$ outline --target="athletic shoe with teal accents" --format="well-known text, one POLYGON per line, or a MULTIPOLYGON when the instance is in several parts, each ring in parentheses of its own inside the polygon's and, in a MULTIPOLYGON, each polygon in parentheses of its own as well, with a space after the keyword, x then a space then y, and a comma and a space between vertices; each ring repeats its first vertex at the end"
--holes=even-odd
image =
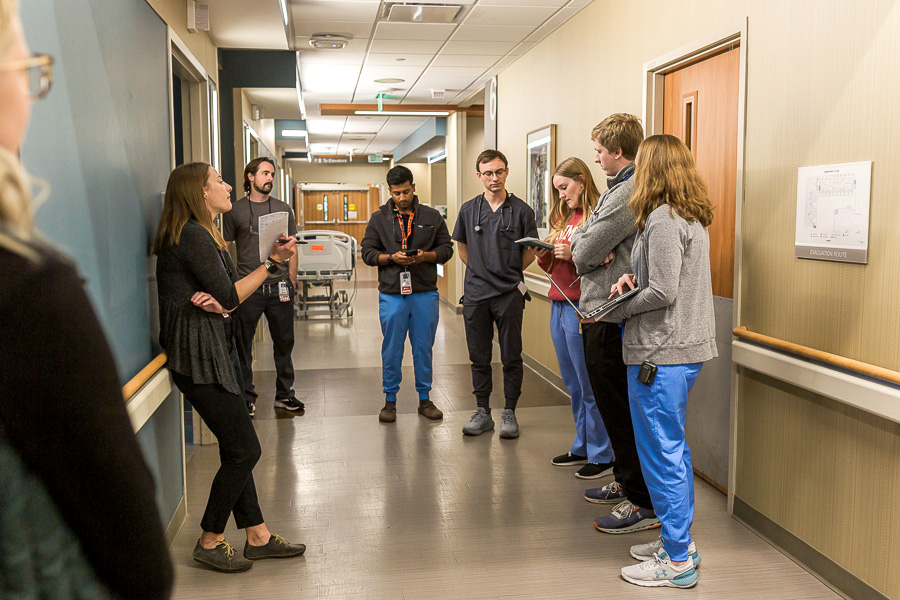
POLYGON ((687 588, 693 587, 698 581, 698 574, 690 556, 684 565, 677 567, 673 564, 665 550, 661 550, 650 559, 639 564, 622 568, 621 573, 622 578, 633 584, 646 587, 664 587, 687 588))
MULTIPOLYGON (((656 540, 646 544, 633 545, 630 549, 630 555, 639 561, 651 560, 656 553, 663 549, 663 541, 661 536, 656 540)), ((689 545, 688 552, 692 559, 695 568, 699 568, 702 559, 696 549, 696 544, 692 541, 689 545)))

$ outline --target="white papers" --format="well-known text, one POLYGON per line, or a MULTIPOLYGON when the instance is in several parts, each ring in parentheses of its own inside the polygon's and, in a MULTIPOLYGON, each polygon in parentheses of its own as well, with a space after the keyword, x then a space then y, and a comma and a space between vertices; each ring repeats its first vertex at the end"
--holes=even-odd
POLYGON ((259 217, 259 251, 260 261, 263 263, 270 254, 275 243, 283 234, 286 236, 288 232, 288 212, 278 212, 265 215, 259 217))
POLYGON ((795 254, 798 258, 867 263, 867 254, 872 161, 798 168, 796 236, 795 234, 795 254))

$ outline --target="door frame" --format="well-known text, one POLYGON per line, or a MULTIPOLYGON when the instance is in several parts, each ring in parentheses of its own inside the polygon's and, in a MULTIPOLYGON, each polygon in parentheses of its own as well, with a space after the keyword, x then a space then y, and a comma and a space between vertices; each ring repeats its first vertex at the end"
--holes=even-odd
MULTIPOLYGON (((748 46, 748 19, 746 17, 733 26, 694 41, 645 63, 643 67, 643 113, 646 136, 663 133, 664 78, 667 73, 709 57, 737 45, 740 53, 739 66, 737 161, 735 207, 735 235, 733 323, 738 324, 740 320, 742 296, 741 281, 742 249, 742 211, 744 195, 747 72, 748 46)), ((732 363, 731 374, 730 423, 728 461, 727 512, 733 515, 736 477, 737 414, 738 400, 738 380, 736 367, 732 363)))

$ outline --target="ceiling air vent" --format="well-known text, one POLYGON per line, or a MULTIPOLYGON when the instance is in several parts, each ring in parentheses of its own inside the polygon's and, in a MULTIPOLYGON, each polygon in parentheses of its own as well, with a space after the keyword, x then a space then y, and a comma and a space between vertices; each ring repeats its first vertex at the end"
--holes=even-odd
POLYGON ((434 23, 439 24, 454 23, 464 13, 464 6, 458 4, 404 3, 386 2, 383 6, 380 21, 404 23, 434 23))

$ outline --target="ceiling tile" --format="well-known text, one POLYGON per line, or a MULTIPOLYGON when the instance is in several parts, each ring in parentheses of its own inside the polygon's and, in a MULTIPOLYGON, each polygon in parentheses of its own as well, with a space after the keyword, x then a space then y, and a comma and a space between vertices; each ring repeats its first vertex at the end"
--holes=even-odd
MULTIPOLYGON (((527 7, 553 7, 558 8, 567 4, 568 0, 480 0, 479 6, 504 6, 527 7)), ((592 0, 586 0, 587 4, 592 0)))
POLYGON ((546 37, 556 29, 555 27, 542 26, 536 30, 529 36, 524 40, 531 42, 538 42, 542 40, 546 37))
POLYGON ((576 8, 568 7, 560 10, 551 18, 547 20, 544 24, 546 26, 557 28, 561 26, 581 10, 581 8, 576 8))
POLYGON ((520 56, 526 53, 535 46, 538 42, 520 42, 514 49, 510 51, 510 55, 515 56, 520 56))
POLYGON ((486 68, 491 66, 498 60, 499 56, 475 55, 465 55, 457 54, 453 55, 441 53, 435 57, 432 66, 451 67, 477 67, 486 68))
POLYGON ((423 76, 416 84, 413 88, 413 91, 422 90, 438 89, 451 90, 459 90, 467 88, 481 73, 468 77, 435 77, 423 76))
POLYGON ((441 47, 444 41, 408 40, 373 40, 370 47, 370 52, 383 53, 396 53, 403 54, 407 53, 418 54, 425 54, 434 55, 441 47))
MULTIPOLYGON (((373 24, 378 14, 379 2, 353 2, 334 0, 326 2, 320 2, 305 0, 291 0, 292 15, 293 21, 353 21, 358 22, 367 21, 373 24)), ((270 4, 278 4, 274 2, 270 4)))
POLYGON ((301 81, 304 90, 310 92, 327 92, 334 93, 348 91, 352 91, 356 85, 360 68, 355 66, 318 64, 301 65, 301 81))
POLYGON ((300 50, 300 58, 301 70, 305 65, 318 64, 338 64, 359 66, 365 57, 365 52, 327 51, 317 51, 311 49, 307 50, 300 50))
POLYGON ((367 65, 362 69, 360 77, 360 84, 373 84, 382 87, 389 87, 406 88, 422 74, 424 67, 420 66, 407 66, 403 63, 397 63, 387 66, 377 65, 367 65), (387 78, 398 78, 404 80, 403 82, 392 83, 388 84, 375 82, 376 79, 384 79, 387 78))
POLYGON ((352 132, 373 132, 377 133, 388 120, 388 117, 360 116, 349 116, 345 126, 345 131, 352 132))
POLYGON ((425 54, 408 54, 386 53, 370 53, 366 60, 366 66, 372 65, 377 66, 385 66, 394 65, 407 67, 408 66, 427 66, 431 61, 431 55, 425 54))
POLYGON ((455 67, 451 66, 447 67, 440 67, 432 66, 425 72, 425 76, 430 77, 463 77, 471 79, 474 79, 478 77, 483 73, 485 69, 480 67, 455 67))
POLYGON ((453 41, 519 41, 531 34, 535 27, 530 25, 508 26, 500 27, 485 25, 470 25, 468 23, 460 26, 453 36, 453 41))
POLYGON ((449 41, 442 51, 442 54, 451 55, 456 54, 471 55, 494 56, 499 57, 505 55, 516 46, 516 42, 495 42, 491 41, 471 42, 465 42, 449 41))
POLYGON ((326 135, 340 135, 344 130, 346 117, 321 117, 313 121, 307 123, 307 128, 311 136, 326 135))
POLYGON ((369 21, 360 22, 340 21, 312 21, 303 20, 294 22, 294 34, 298 37, 310 37, 317 34, 327 34, 338 35, 350 38, 363 38, 368 39, 371 34, 373 24, 369 21))
POLYGON ((556 12, 557 8, 551 7, 525 7, 516 5, 512 6, 484 6, 478 5, 471 12, 466 22, 474 24, 500 26, 529 26, 536 27, 541 25, 556 12))
POLYGON ((416 40, 443 41, 447 39, 457 26, 456 24, 405 23, 393 23, 379 22, 376 27, 375 36, 375 40, 416 40))

